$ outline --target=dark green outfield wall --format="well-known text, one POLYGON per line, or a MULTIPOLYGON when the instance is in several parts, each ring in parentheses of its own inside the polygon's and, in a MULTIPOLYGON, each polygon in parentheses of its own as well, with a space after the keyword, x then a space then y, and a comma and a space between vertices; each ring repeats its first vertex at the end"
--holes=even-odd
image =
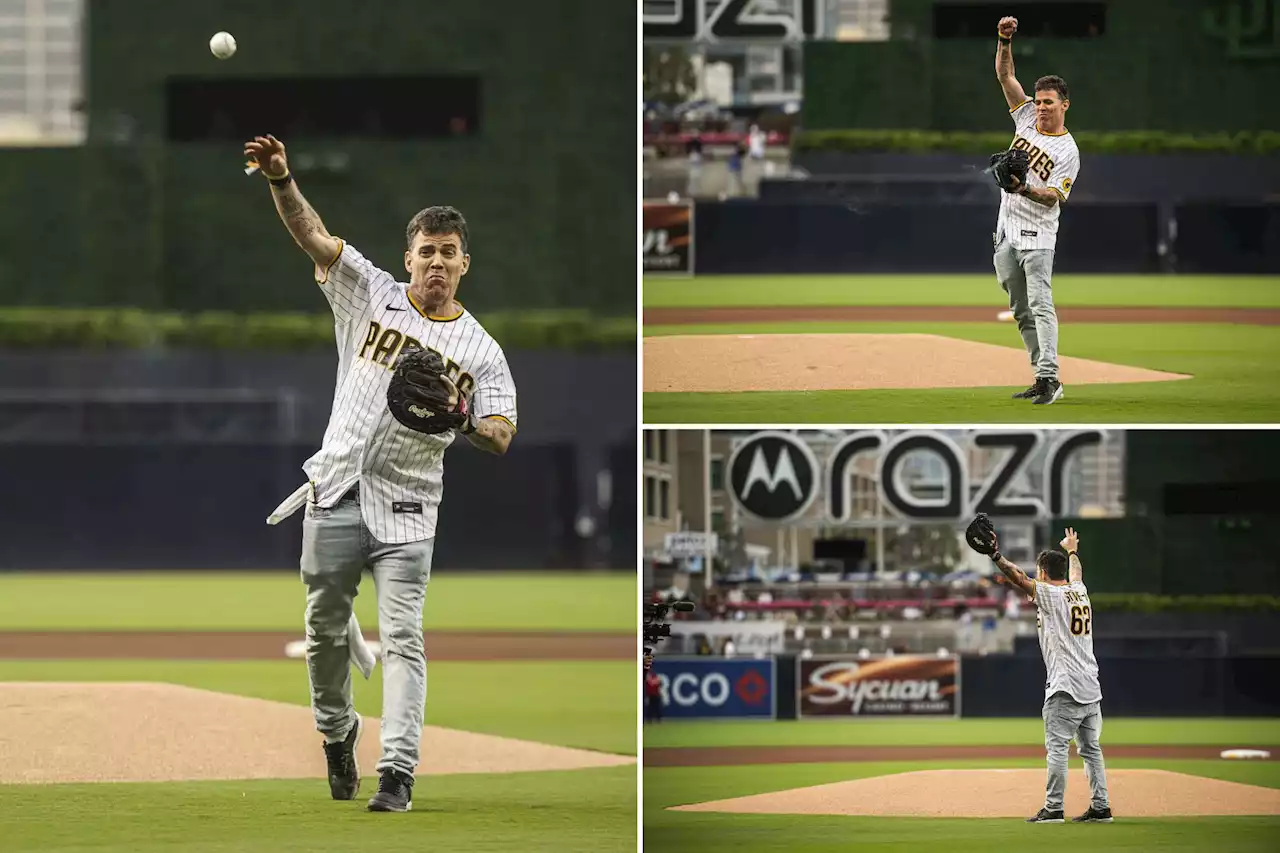
MULTIPOLYGON (((388 0, 365 4, 321 0, 281 0, 264 16, 260 4, 227 1, 198 4, 134 0, 92 4, 86 27, 90 144, 81 150, 0 151, 0 218, 0 304, 128 303, 154 307, 253 309, 324 309, 324 301, 310 284, 309 265, 277 221, 264 182, 243 176, 239 143, 167 143, 164 83, 169 75, 215 78, 478 74, 481 87, 480 133, 474 136, 400 141, 296 136, 285 139, 301 186, 330 228, 387 269, 401 270, 404 224, 424 205, 453 204, 469 218, 473 264, 460 296, 475 311, 568 304, 614 314, 633 311, 635 296, 635 170, 636 16, 630 4, 562 1, 433 4, 388 0), (231 61, 216 62, 207 51, 208 37, 222 28, 236 35, 240 50, 231 61), (305 168, 307 156, 322 164, 346 157, 345 169, 305 168)), ((429 98, 405 109, 430 109, 429 98)))
MULTIPOLYGON (((1014 38, 1016 76, 1029 93, 1037 77, 1056 73, 1068 82, 1072 100, 1067 123, 1075 131, 1163 130, 1181 133, 1233 132, 1240 130, 1280 130, 1280 113, 1266 106, 1267 96, 1280 76, 1280 44, 1271 43, 1270 14, 1280 14, 1275 4, 1230 0, 1111 0, 1107 5, 1105 34, 1095 38, 1014 38), (1266 14, 1262 35, 1252 39, 1242 36, 1241 47, 1258 55, 1241 56, 1220 33, 1231 7, 1251 10, 1257 4, 1266 14)), ((998 14, 978 37, 939 40, 932 38, 934 0, 894 0, 891 7, 893 40, 881 43, 813 42, 804 46, 805 128, 923 128, 935 130, 1006 130, 1010 127, 1003 96, 994 75, 995 31, 998 14)), ((1032 11, 1019 18, 1025 30, 1035 29, 1032 11)))

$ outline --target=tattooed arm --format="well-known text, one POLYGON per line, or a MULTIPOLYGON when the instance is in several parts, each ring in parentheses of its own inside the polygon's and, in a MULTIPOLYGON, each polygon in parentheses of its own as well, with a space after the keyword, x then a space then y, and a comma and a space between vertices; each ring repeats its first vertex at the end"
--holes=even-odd
POLYGON ((476 430, 465 435, 475 447, 497 455, 504 455, 508 448, 515 433, 514 428, 504 419, 496 417, 486 417, 478 420, 476 430))
POLYGON ((1038 204, 1047 207, 1053 207, 1059 203, 1059 197, 1052 187, 1035 187, 1025 186, 1016 191, 1021 195, 1026 197, 1038 204))
POLYGON ((1029 596, 1034 599, 1035 595, 1035 583, 1016 565, 997 553, 993 560, 1000 571, 1013 585, 1021 589, 1029 596))
POLYGON ((1079 538, 1073 528, 1067 528, 1063 539, 1060 544, 1067 551, 1069 559, 1069 581, 1073 583, 1082 581, 1082 565, 1078 556, 1077 551, 1079 544, 1079 538))
POLYGON ((271 184, 271 192, 278 214, 295 241, 321 270, 327 269, 341 248, 341 241, 329 234, 319 216, 302 195, 295 181, 291 181, 283 185, 271 184))
MULTIPOLYGON (((1014 109, 1027 102, 1027 96, 1020 84, 1014 76, 1014 67, 1010 42, 999 41, 995 59, 995 70, 1010 109, 1014 109)), ((1005 17, 998 24, 998 36, 1011 39, 1017 27, 1017 20, 1011 17, 1005 17)))
POLYGON ((332 265, 341 247, 341 241, 329 234, 317 213, 303 197, 289 170, 284 144, 272 135, 258 136, 244 144, 244 154, 258 165, 265 177, 270 181, 271 193, 279 216, 297 243, 318 267, 318 275, 332 265))

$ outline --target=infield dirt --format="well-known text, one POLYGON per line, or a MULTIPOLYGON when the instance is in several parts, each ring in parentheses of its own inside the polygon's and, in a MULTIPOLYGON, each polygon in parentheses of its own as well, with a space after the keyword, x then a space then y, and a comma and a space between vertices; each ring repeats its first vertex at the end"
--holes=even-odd
MULTIPOLYGON (((321 795, 328 797, 321 741, 309 708, 165 683, 108 683, 0 682, 0 784, 19 783, 183 781, 246 779, 315 778, 321 795)), ((636 758, 424 725, 418 774, 493 773, 581 769, 635 764, 636 758)), ((367 717, 357 756, 363 775, 376 778, 375 766, 380 754, 378 719, 367 717)))
MULTIPOLYGON (((644 392, 725 392, 953 388, 1028 385, 1034 375, 1025 350, 928 334, 713 334, 657 336, 644 338, 644 392)), ((1184 375, 1060 355, 1060 377, 1068 389, 1074 384, 1169 381, 1191 378, 1184 375)))

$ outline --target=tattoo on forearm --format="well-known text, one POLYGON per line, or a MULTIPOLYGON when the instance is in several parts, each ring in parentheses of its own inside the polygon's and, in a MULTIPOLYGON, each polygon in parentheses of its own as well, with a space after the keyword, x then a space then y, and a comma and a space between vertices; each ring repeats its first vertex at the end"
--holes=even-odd
POLYGON ((1011 45, 1001 43, 998 44, 997 61, 997 70, 1001 78, 1006 78, 1012 75, 1012 62, 1011 45))
POLYGON ((1082 565, 1077 554, 1071 554, 1069 557, 1069 570, 1072 577, 1077 579, 1082 577, 1082 565))
POLYGON ((1058 203, 1058 197, 1055 191, 1051 188, 1046 187, 1044 188, 1030 188, 1026 191, 1025 196, 1035 202, 1044 206, 1051 207, 1058 203))
POLYGON ((289 217, 297 215, 304 212, 307 206, 300 196, 293 193, 288 193, 279 195, 279 209, 282 216, 289 217))
POLYGON ((504 422, 490 417, 480 420, 471 438, 479 440, 479 444, 485 449, 500 450, 509 444, 512 434, 511 428, 504 422))

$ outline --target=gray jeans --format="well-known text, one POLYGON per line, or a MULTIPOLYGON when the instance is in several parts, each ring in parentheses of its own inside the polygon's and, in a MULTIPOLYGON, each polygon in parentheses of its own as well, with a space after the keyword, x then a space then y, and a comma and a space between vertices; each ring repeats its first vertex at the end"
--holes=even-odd
POLYGON ((1085 766, 1085 773, 1091 788, 1091 806, 1096 809, 1110 808, 1102 750, 1099 742, 1102 728, 1102 716, 1099 702, 1081 705, 1065 692, 1058 692, 1046 699, 1043 708, 1047 762, 1047 775, 1045 807, 1054 811, 1062 810, 1067 779, 1069 741, 1074 737, 1085 766))
POLYGON ((346 735, 354 721, 351 669, 345 633, 363 570, 371 569, 377 595, 379 632, 383 664, 383 711, 381 733, 382 756, 376 767, 379 772, 391 768, 413 776, 417 768, 426 697, 426 661, 422 629, 422 615, 435 540, 388 546, 374 538, 363 522, 357 498, 351 492, 332 508, 322 509, 308 503, 303 528, 301 578, 307 589, 306 624, 306 651, 312 707, 318 731, 331 738, 346 735))
POLYGON ((1054 251, 1049 249, 1020 250, 1013 248, 1004 234, 997 234, 993 261, 998 280, 1009 298, 1009 305, 1029 356, 1036 378, 1058 378, 1059 369, 1057 357, 1058 323, 1051 290, 1054 251))

